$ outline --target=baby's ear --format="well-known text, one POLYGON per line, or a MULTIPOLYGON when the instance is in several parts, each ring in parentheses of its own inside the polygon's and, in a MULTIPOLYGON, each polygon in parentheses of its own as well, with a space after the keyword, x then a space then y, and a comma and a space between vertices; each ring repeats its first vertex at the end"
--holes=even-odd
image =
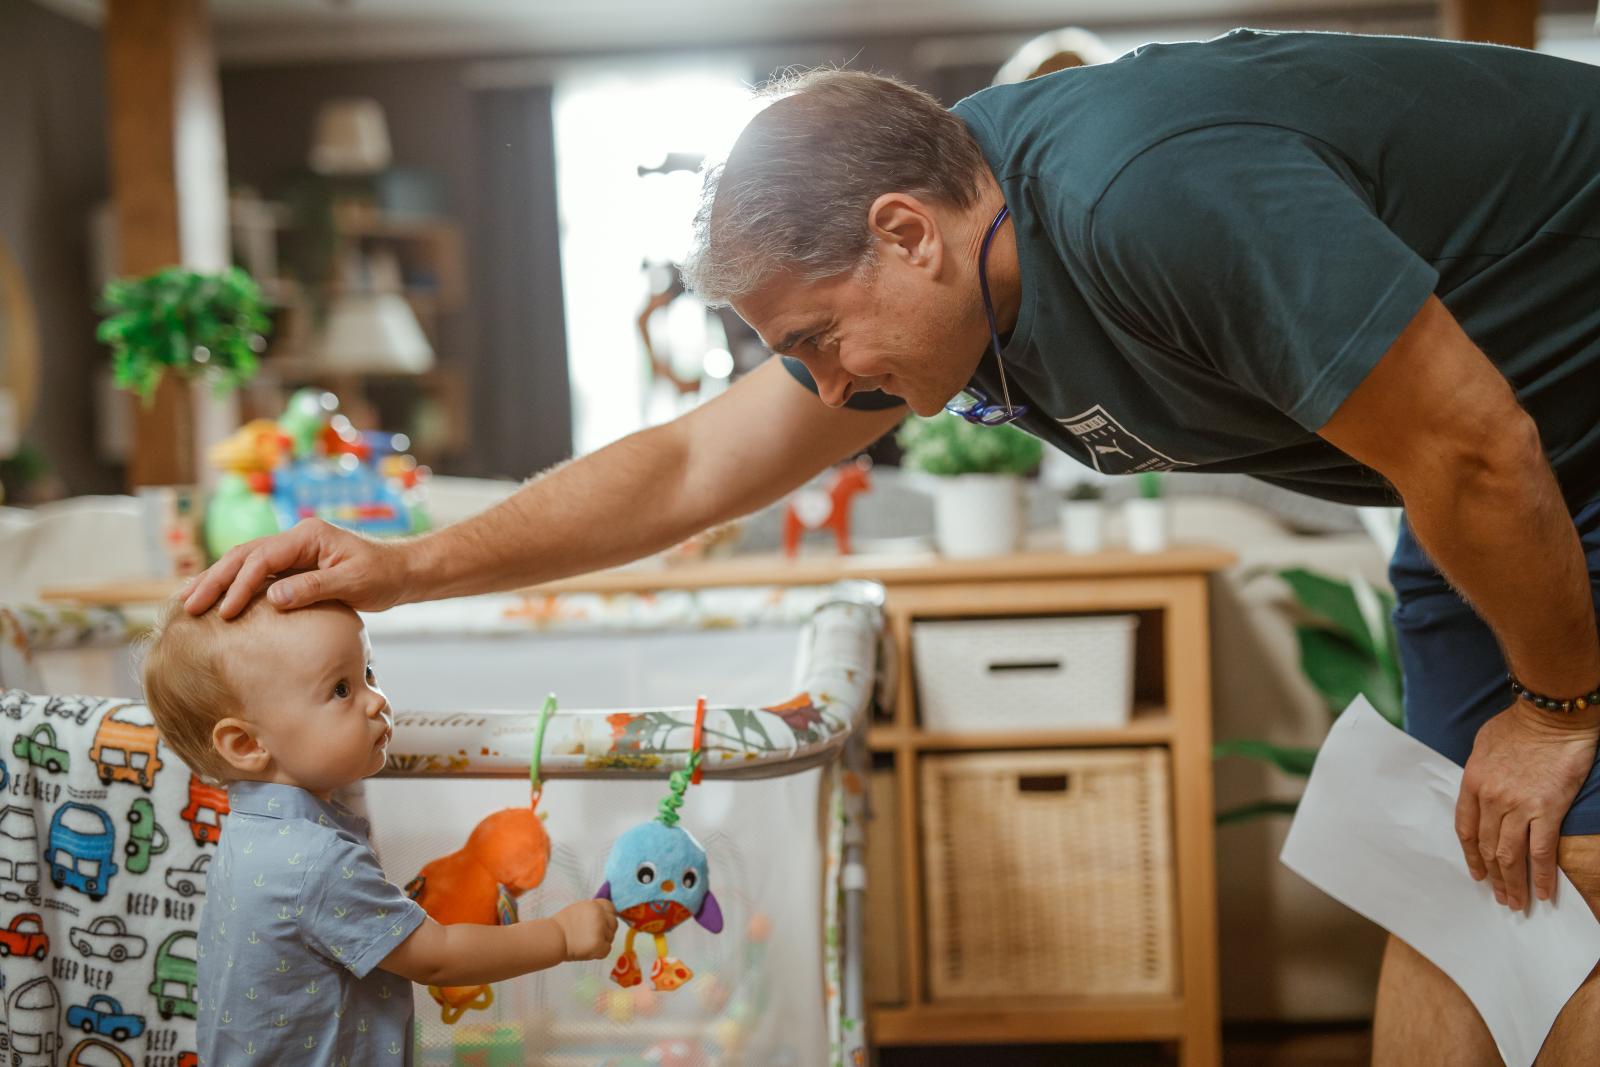
POLYGON ((222 719, 213 727, 212 738, 214 748, 227 764, 245 776, 259 775, 266 771, 270 756, 255 737, 252 727, 243 720, 231 717, 222 719))

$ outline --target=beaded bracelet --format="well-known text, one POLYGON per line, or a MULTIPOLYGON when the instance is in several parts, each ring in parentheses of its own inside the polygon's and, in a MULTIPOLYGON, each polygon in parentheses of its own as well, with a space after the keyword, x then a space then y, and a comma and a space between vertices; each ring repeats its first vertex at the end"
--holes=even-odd
POLYGON ((1593 691, 1578 697, 1569 699, 1556 699, 1533 692, 1517 680, 1514 675, 1507 673, 1508 680, 1515 696, 1527 701, 1542 710, 1566 713, 1583 710, 1589 707, 1600 707, 1600 687, 1596 687, 1593 691))

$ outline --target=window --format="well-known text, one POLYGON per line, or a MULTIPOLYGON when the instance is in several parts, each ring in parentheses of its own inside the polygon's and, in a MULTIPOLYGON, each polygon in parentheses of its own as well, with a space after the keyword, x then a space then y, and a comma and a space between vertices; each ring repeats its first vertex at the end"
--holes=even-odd
MULTIPOLYGON (((733 64, 639 70, 637 61, 624 68, 594 69, 557 85, 553 109, 575 454, 585 454, 643 427, 667 420, 684 410, 684 404, 663 381, 652 390, 635 322, 651 290, 641 264, 679 262, 688 251, 701 182, 700 174, 683 171, 641 177, 638 169, 659 166, 670 153, 703 154, 712 159, 722 156, 758 106, 750 97, 747 71, 733 64)), ((691 306, 666 328, 675 335, 706 328, 707 315, 691 306)), ((698 351, 710 356, 716 344, 701 337, 698 351)), ((694 356, 693 336, 680 346, 694 356)), ((675 373, 685 374, 681 361, 675 361, 675 373)), ((727 361, 713 356, 714 370, 727 361)))

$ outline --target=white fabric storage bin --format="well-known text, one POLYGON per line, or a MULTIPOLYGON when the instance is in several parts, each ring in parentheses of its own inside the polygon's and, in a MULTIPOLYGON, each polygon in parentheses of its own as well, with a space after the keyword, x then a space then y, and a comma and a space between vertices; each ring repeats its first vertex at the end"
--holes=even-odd
POLYGON ((1039 730, 1126 725, 1132 715, 1133 653, 1137 615, 1022 619, 935 621, 913 623, 912 649, 922 727, 929 730, 974 733, 1014 730, 1039 730))

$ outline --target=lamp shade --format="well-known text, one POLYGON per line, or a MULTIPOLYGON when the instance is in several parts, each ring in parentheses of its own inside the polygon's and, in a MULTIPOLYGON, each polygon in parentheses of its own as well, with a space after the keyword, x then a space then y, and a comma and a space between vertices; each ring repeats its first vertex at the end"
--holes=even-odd
POLYGON ((320 364, 330 370, 358 373, 412 374, 425 372, 433 366, 434 354, 409 304, 398 294, 391 292, 346 292, 336 298, 316 347, 320 364))
POLYGON ((376 100, 365 98, 343 98, 326 101, 318 111, 309 165, 316 172, 327 175, 357 175, 372 174, 387 168, 393 160, 383 107, 376 100))
POLYGON ((1028 41, 1002 65, 992 81, 994 85, 1012 84, 1068 68, 1103 63, 1116 58, 1116 54, 1099 37, 1088 31, 1074 26, 1043 33, 1028 41))

